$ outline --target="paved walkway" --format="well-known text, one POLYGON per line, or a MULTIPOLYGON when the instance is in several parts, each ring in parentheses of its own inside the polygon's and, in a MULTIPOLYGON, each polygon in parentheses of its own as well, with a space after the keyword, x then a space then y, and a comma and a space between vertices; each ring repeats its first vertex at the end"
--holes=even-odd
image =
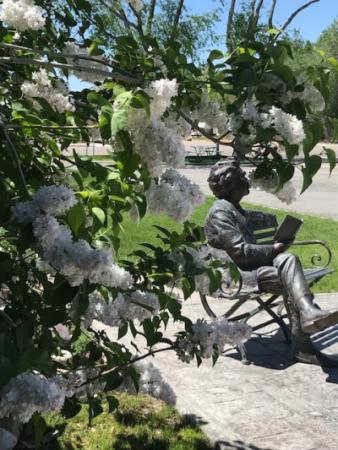
MULTIPOLYGON (((289 346, 285 344, 280 333, 272 328, 265 330, 265 334, 254 337, 247 344, 248 356, 252 361, 252 365, 246 366, 239 361, 237 352, 232 350, 225 356, 220 357, 214 368, 208 360, 197 368, 194 362, 189 365, 180 362, 173 353, 158 354, 153 360, 177 394, 177 407, 181 413, 186 414, 195 419, 214 442, 218 450, 243 449, 272 450, 338 450, 338 369, 331 369, 325 373, 321 367, 292 363, 289 346)), ((328 353, 338 353, 338 327, 333 327, 326 332, 315 335, 314 341, 318 347, 328 353)), ((206 316, 198 298, 195 297, 184 302, 184 314, 193 320, 206 316)), ((338 294, 329 295, 323 294, 317 296, 318 303, 324 307, 338 305, 338 294)), ((177 331, 175 324, 170 324, 168 329, 170 333, 177 331)))
MULTIPOLYGON (((244 198, 244 201, 273 208, 291 211, 296 211, 300 213, 318 216, 338 220, 338 203, 337 199, 338 187, 338 167, 334 170, 331 176, 329 176, 329 168, 328 164, 323 164, 321 170, 317 173, 311 186, 303 194, 298 197, 296 201, 289 205, 279 201, 277 197, 271 194, 261 191, 255 189, 251 189, 250 195, 244 198)), ((212 195, 207 182, 210 167, 190 167, 178 170, 183 174, 199 185, 206 195, 212 195)), ((302 185, 302 173, 297 169, 293 181, 299 193, 302 185)), ((246 170, 250 171, 250 167, 246 170)))
MULTIPOLYGON (((338 168, 336 168, 330 178, 328 164, 324 164, 316 175, 313 183, 308 190, 290 205, 280 202, 274 195, 252 189, 250 195, 244 199, 252 203, 269 207, 324 217, 338 220, 338 203, 337 199, 338 185, 338 168)), ((209 167, 191 167, 179 170, 200 186, 206 195, 211 195, 207 182, 209 171, 209 167)), ((109 147, 98 144, 87 146, 83 144, 74 144, 69 150, 75 148, 78 153, 84 155, 102 155, 107 154, 109 147)), ((300 170, 296 170, 293 180, 297 188, 300 193, 302 182, 302 174, 300 170)), ((206 146, 207 142, 193 142, 186 142, 187 153, 191 153, 192 146, 206 146)), ((232 149, 221 145, 221 153, 231 155, 232 149)), ((313 151, 313 153, 320 153, 324 144, 318 144, 313 151)), ((338 144, 327 144, 327 146, 335 150, 338 156, 338 144)))

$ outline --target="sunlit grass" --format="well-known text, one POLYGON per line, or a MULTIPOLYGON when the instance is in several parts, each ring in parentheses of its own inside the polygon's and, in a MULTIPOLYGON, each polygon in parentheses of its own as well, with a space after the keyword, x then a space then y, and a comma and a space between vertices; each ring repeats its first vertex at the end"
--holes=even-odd
MULTIPOLYGON (((337 259, 338 253, 338 221, 300 214, 294 211, 290 214, 305 220, 297 236, 297 240, 311 240, 318 239, 325 240, 328 244, 333 253, 331 266, 337 272, 327 276, 322 280, 313 288, 314 292, 334 292, 338 291, 338 263, 337 259)), ((181 230, 182 226, 165 215, 154 216, 148 215, 140 223, 136 223, 126 216, 123 226, 125 231, 121 234, 121 249, 118 257, 123 258, 137 248, 140 243, 145 242, 160 244, 160 241, 155 237, 159 232, 152 226, 156 224, 171 230, 181 230)), ((311 257, 319 251, 323 258, 322 262, 317 265, 325 264, 325 253, 317 246, 297 247, 289 249, 301 258, 304 267, 311 267, 311 257)), ((208 210, 214 201, 212 197, 208 197, 204 205, 197 207, 190 221, 203 226, 208 210)), ((251 204, 243 203, 244 207, 269 212, 276 214, 279 224, 283 219, 287 212, 279 210, 267 208, 251 204)))
POLYGON ((63 431, 61 435, 53 441, 43 446, 43 450, 73 450, 77 449, 94 450, 211 450, 212 447, 208 439, 199 428, 192 426, 173 409, 162 402, 145 395, 131 396, 125 394, 118 394, 119 404, 118 410, 113 413, 108 413, 108 408, 104 405, 104 412, 93 419, 92 427, 88 427, 88 414, 87 407, 83 406, 81 411, 77 416, 66 420, 59 414, 53 413, 45 417, 47 426, 51 429, 63 431))

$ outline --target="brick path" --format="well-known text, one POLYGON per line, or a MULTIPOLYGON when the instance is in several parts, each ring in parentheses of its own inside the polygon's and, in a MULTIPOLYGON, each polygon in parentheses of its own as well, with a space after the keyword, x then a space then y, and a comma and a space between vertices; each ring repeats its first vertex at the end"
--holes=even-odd
MULTIPOLYGON (((289 346, 284 343, 282 335, 273 328, 267 334, 256 336, 247 343, 248 357, 253 361, 251 365, 245 367, 238 359, 237 351, 231 350, 227 355, 220 358, 213 368, 209 360, 197 369, 194 363, 188 365, 180 362, 174 354, 158 354, 153 361, 159 368, 178 396, 177 407, 181 413, 194 417, 208 435, 218 446, 219 450, 251 449, 264 450, 338 450, 338 369, 331 369, 326 372, 320 367, 292 363, 289 346)), ((338 353, 338 326, 332 328, 313 337, 318 347, 328 353, 338 353)), ((196 296, 184 303, 184 314, 193 319, 206 316, 196 296)), ((338 304, 338 294, 321 294, 316 296, 317 303, 324 307, 331 307, 338 304)), ((168 331, 173 332, 177 329, 171 323, 168 331)))

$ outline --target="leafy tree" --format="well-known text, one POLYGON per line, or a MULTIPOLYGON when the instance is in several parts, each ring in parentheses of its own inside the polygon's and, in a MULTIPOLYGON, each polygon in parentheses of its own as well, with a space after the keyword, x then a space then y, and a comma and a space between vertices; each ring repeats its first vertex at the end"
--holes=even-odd
MULTIPOLYGON (((226 342, 241 346, 251 330, 243 325, 238 329, 224 319, 193 323, 181 314, 181 304, 173 292, 175 287, 181 287, 185 300, 195 289, 208 293, 217 291, 221 283, 220 262, 206 258, 202 230, 186 221, 180 234, 158 227, 162 245, 143 244, 126 260, 119 260, 120 231, 126 214, 143 218, 147 212, 166 212, 182 222, 189 218, 194 206, 204 201, 198 188, 174 170, 185 162, 181 134, 204 118, 217 132, 210 139, 233 146, 235 158, 247 158, 255 167, 253 178, 271 180, 277 190, 293 177, 294 158, 303 150, 305 160, 302 168, 305 191, 321 166, 321 155, 311 155, 312 148, 323 136, 323 126, 316 112, 324 107, 328 74, 317 67, 302 81, 286 62, 294 54, 290 44, 273 31, 264 44, 251 37, 227 56, 217 49, 212 50, 203 69, 188 59, 178 33, 181 14, 177 8, 171 38, 165 43, 143 28, 143 12, 155 3, 129 0, 128 5, 115 1, 109 6, 127 32, 116 37, 109 48, 99 34, 90 39, 91 30, 104 32, 105 22, 89 0, 65 0, 56 6, 47 0, 36 0, 35 4, 19 1, 5 0, 3 4, 0 28, 0 192, 1 198, 0 301, 0 447, 12 448, 19 437, 24 423, 31 422, 37 445, 43 433, 42 412, 61 408, 66 418, 78 414, 82 400, 89 404, 89 421, 102 412, 100 390, 111 392, 107 399, 110 412, 118 406, 113 394, 117 387, 140 386, 151 392, 152 383, 142 383, 142 361, 152 354, 172 350, 185 362, 212 357, 215 363, 226 342), (74 143, 89 140, 93 138, 111 147, 111 158, 107 166, 75 153, 71 156, 65 151, 74 143), (91 83, 90 87, 77 92, 68 92, 67 81, 71 73, 91 83), (175 337, 168 339, 163 332, 169 319, 180 322, 182 329, 175 337), (94 319, 116 327, 117 338, 112 340, 104 330, 98 330, 93 324, 94 319), (228 99, 226 109, 211 100, 212 94, 228 99), (121 339, 128 333, 130 345, 121 339)), ((173 400, 171 390, 157 385, 158 391, 173 400)), ((326 149, 332 168, 336 165, 332 150, 326 149)))

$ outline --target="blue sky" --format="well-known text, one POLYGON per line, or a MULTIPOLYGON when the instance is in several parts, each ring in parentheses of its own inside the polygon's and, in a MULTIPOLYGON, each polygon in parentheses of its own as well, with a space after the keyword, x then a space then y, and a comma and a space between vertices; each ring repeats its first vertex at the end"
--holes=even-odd
MULTIPOLYGON (((312 5, 308 8, 302 11, 295 19, 289 27, 299 30, 303 38, 307 39, 311 41, 316 41, 322 31, 330 25, 335 18, 338 18, 338 0, 320 0, 319 2, 312 5)), ((295 9, 308 2, 306 0, 278 0, 275 12, 275 25, 282 25, 295 9)), ((209 11, 220 3, 216 0, 186 0, 186 4, 192 12, 201 13, 209 11)), ((217 33, 224 33, 226 21, 226 13, 228 10, 229 0, 226 0, 226 5, 223 17, 217 28, 217 33)), ((270 0, 264 0, 268 11, 270 4, 270 0)), ((240 5, 241 0, 237 1, 240 5)))

